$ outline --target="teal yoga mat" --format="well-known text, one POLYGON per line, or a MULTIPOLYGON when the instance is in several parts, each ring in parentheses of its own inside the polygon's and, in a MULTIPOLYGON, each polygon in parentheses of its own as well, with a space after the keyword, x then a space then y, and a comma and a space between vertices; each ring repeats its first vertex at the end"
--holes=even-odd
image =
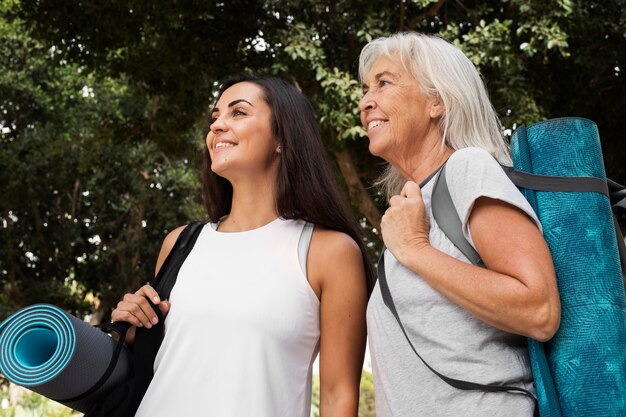
MULTIPOLYGON (((540 218, 544 231, 544 235, 552 254, 557 275, 562 307, 562 319, 560 328, 554 338, 545 344, 529 340, 529 349, 542 417, 567 417, 626 416, 626 299, 610 205, 607 195, 593 192, 547 192, 522 190, 540 218)), ((597 127, 592 121, 580 118, 559 118, 516 129, 512 139, 513 158, 516 170, 545 175, 606 178, 597 127)))
POLYGON ((123 348, 113 371, 102 386, 89 395, 84 396, 101 378, 107 371, 117 344, 109 335, 69 314, 56 306, 48 304, 36 304, 18 311, 0 324, 0 372, 10 381, 81 412, 85 412, 101 395, 107 392, 113 387, 129 378, 132 371, 128 352, 123 348))

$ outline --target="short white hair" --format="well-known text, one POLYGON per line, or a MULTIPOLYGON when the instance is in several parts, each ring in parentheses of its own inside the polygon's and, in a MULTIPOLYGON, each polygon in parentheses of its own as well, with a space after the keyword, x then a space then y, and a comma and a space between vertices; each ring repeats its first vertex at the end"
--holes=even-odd
MULTIPOLYGON (((406 71, 414 77, 422 87, 425 94, 439 97, 443 103, 444 109, 440 124, 443 143, 454 150, 470 147, 478 147, 486 150, 502 164, 511 164, 510 149, 503 136, 502 126, 477 69, 458 47, 439 37, 413 32, 403 32, 372 40, 361 51, 359 62, 359 75, 361 83, 381 54, 391 58, 398 58, 406 71)), ((390 165, 378 181, 388 196, 397 194, 406 180, 390 165)))

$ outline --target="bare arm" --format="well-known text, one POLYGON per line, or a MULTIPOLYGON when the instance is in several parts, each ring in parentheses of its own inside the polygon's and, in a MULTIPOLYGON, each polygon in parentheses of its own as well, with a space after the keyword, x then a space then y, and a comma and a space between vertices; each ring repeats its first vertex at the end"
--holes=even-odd
MULTIPOLYGON (((158 304, 161 311, 165 316, 169 310, 169 302, 160 300, 158 295, 154 288, 149 285, 145 285, 134 293, 126 293, 111 315, 111 321, 126 321, 133 325, 127 332, 125 343, 130 346, 134 341, 136 327, 144 327, 149 328, 158 323, 158 317, 148 302, 145 297, 150 298, 154 304, 158 304)), ((168 234, 164 240, 156 264, 155 276, 156 276, 179 236, 185 226, 181 226, 168 234)))
POLYGON ((428 239, 429 228, 419 187, 414 182, 408 182, 401 195, 393 197, 382 221, 383 237, 387 246, 400 262, 421 276, 436 290, 486 323, 503 330, 541 340, 547 340, 553 336, 560 324, 560 305, 554 269, 550 253, 541 233, 525 213, 513 206, 498 200, 483 197, 476 200, 469 222, 470 230, 478 252, 487 268, 478 267, 458 260, 432 247, 428 239))
POLYGON ((367 290, 361 253, 356 243, 348 236, 342 233, 316 228, 311 244, 307 264, 311 284, 321 301, 320 313, 321 325, 320 350, 320 417, 356 417, 358 410, 360 376, 362 370, 366 339, 365 313, 367 302, 367 290))

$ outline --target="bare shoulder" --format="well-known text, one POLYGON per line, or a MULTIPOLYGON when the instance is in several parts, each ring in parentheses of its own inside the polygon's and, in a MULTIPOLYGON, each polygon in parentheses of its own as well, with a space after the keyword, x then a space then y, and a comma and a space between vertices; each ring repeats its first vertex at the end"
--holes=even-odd
POLYGON ((183 230, 188 226, 186 225, 182 225, 171 231, 167 234, 163 242, 162 248, 167 248, 167 253, 170 253, 169 252, 173 246, 183 230))
POLYGON ((323 288, 342 286, 360 286, 365 284, 363 258, 358 244, 348 234, 316 226, 312 237, 307 260, 307 268, 309 281, 315 292, 320 296, 323 288))
POLYGON ((345 233, 324 228, 320 226, 316 226, 314 230, 309 253, 310 255, 321 255, 322 259, 335 258, 343 259, 347 256, 353 256, 361 259, 361 252, 359 247, 352 237, 345 233))
POLYGON ((169 254, 176 241, 180 235, 183 230, 185 229, 186 225, 183 225, 169 232, 164 239, 157 261, 155 271, 155 275, 157 274, 165 260, 169 254))

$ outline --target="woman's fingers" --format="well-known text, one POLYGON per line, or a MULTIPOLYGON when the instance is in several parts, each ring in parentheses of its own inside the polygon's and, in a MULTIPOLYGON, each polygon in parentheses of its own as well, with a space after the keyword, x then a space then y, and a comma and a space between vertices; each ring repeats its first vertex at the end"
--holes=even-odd
POLYGON ((147 284, 146 284, 137 291, 136 290, 135 294, 140 295, 147 297, 155 304, 157 304, 161 302, 160 298, 158 294, 154 288, 147 284))
POLYGON ((135 326, 149 328, 158 323, 158 318, 156 313, 148 301, 147 297, 154 303, 159 305, 161 312, 166 313, 169 309, 169 303, 165 302, 160 302, 160 298, 154 289, 150 285, 145 285, 136 292, 125 294, 122 300, 118 303, 117 307, 112 313, 111 317, 113 321, 125 321, 135 326))
POLYGON ((392 196, 389 201, 389 206, 382 217, 381 222, 381 229, 383 240, 387 248, 399 259, 404 255, 429 244, 429 231, 430 229, 419 185, 412 181, 408 181, 402 189, 399 195, 392 196))
POLYGON ((163 301, 158 304, 160 310, 163 315, 163 317, 165 317, 169 311, 171 304, 170 305, 169 301, 163 301))
POLYGON ((400 193, 401 196, 409 198, 414 198, 419 197, 421 200, 421 190, 418 184, 413 181, 407 181, 403 187, 400 193))

